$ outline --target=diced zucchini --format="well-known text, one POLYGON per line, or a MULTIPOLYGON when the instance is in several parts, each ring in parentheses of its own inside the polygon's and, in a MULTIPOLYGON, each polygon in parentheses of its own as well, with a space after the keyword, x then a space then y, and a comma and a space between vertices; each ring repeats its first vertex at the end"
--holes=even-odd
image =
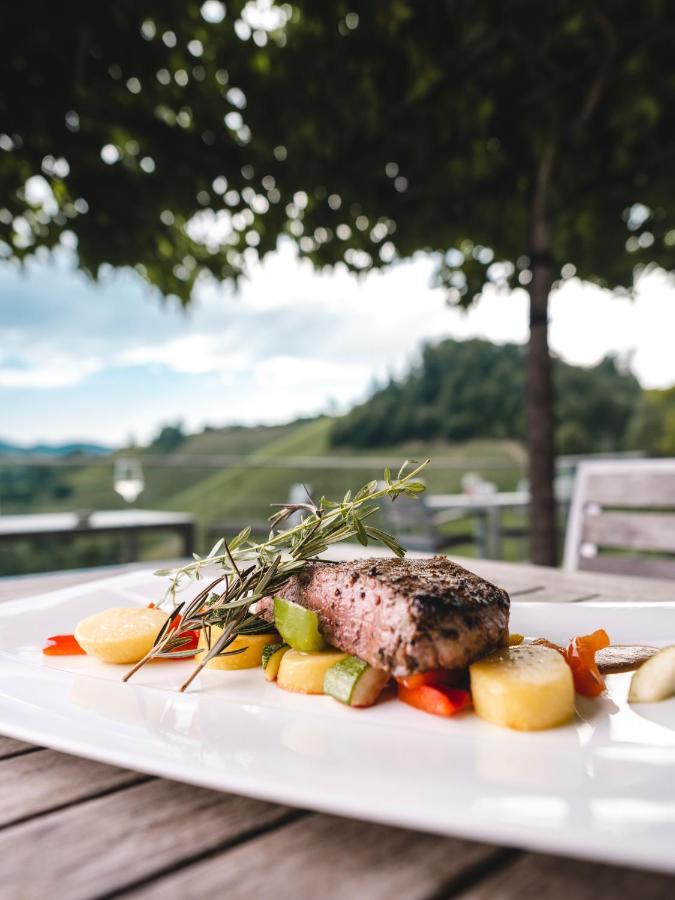
MULTIPOLYGON (((240 650, 243 651, 235 654, 215 657, 208 662, 206 667, 210 669, 227 670, 236 670, 254 668, 260 665, 265 647, 270 644, 278 643, 278 635, 272 632, 265 634, 250 634, 238 635, 226 649, 226 653, 240 650)), ((207 647, 205 631, 201 629, 199 640, 199 652, 195 658, 199 661, 207 647)), ((215 643, 222 633, 223 629, 217 626, 211 626, 211 646, 215 643)))
POLYGON ((262 657, 262 666, 264 671, 265 677, 268 681, 273 681, 276 679, 281 661, 284 655, 290 648, 288 644, 284 643, 270 644, 263 648, 262 657))
POLYGON ((347 655, 332 648, 327 650, 312 652, 304 652, 292 649, 288 650, 282 657, 277 677, 277 684, 284 689, 291 691, 310 694, 322 694, 325 673, 334 664, 347 655))
POLYGON ((372 667, 367 663, 356 656, 350 655, 332 665, 325 674, 323 685, 323 691, 337 700, 348 705, 360 707, 365 707, 373 705, 389 680, 388 674, 372 667))
POLYGON ((324 649, 327 645, 320 633, 318 616, 316 612, 306 609, 300 605, 281 597, 274 597, 275 626, 285 642, 293 649, 304 652, 312 652, 324 649))

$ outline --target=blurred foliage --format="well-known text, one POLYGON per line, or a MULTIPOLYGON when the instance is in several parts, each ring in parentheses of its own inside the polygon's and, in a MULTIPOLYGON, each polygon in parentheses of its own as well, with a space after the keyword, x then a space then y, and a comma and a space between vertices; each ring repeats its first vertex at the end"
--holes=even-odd
POLYGON ((627 446, 632 449, 643 449, 650 455, 661 456, 675 456, 675 386, 665 390, 652 390, 644 392, 629 426, 627 438, 627 446))
POLYGON ((555 272, 630 290, 635 265, 675 266, 675 172, 673 166, 675 75, 672 59, 672 10, 666 0, 585 4, 531 0, 508 4, 447 0, 437 3, 298 0, 292 4, 174 0, 118 0, 110 4, 34 2, 6 4, 0 36, 0 254, 21 259, 61 241, 76 247, 80 266, 95 277, 103 265, 132 266, 164 293, 188 301, 200 273, 236 280, 252 259, 275 248, 279 235, 288 235, 316 266, 342 264, 359 273, 425 249, 437 253, 439 278, 451 300, 468 305, 488 282, 502 288, 528 283, 532 199, 542 157, 553 160, 546 207, 555 272))
MULTIPOLYGON (((335 422, 331 435, 331 443, 362 448, 382 446, 413 439, 445 439, 453 441, 486 438, 523 440, 525 430, 523 403, 524 384, 523 363, 524 348, 511 344, 499 346, 480 340, 457 341, 447 340, 439 344, 425 346, 420 365, 406 377, 377 390, 369 400, 335 422)), ((588 368, 577 367, 554 360, 554 378, 556 393, 558 452, 571 454, 618 450, 623 447, 629 420, 641 397, 641 388, 633 375, 620 370, 614 358, 608 357, 596 366, 588 368)))
POLYGON ((182 427, 182 423, 179 422, 174 425, 166 425, 161 428, 159 433, 152 441, 150 445, 150 449, 156 452, 165 453, 169 453, 178 449, 185 441, 186 435, 182 427))
POLYGON ((27 504, 41 504, 68 501, 72 494, 72 488, 67 479, 67 473, 63 470, 49 465, 41 466, 24 466, 18 465, 4 466, 0 455, 0 503, 5 507, 16 507, 21 508, 27 504))
POLYGON ((0 545, 0 576, 15 575, 80 567, 108 565, 130 561, 132 557, 127 553, 123 538, 108 538, 98 536, 72 539, 23 540, 0 545))

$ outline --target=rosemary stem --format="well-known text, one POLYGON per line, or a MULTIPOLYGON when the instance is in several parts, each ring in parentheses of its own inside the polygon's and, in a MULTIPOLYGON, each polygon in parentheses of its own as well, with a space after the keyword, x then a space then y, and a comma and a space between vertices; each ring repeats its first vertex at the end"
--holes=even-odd
MULTIPOLYGON (((245 529, 229 543, 224 539, 213 547, 216 551, 224 545, 224 553, 199 559, 171 573, 171 583, 167 596, 173 599, 174 611, 161 629, 153 647, 124 677, 125 683, 149 660, 161 655, 168 657, 177 649, 172 642, 176 637, 173 623, 181 613, 180 629, 206 632, 208 646, 200 651, 198 663, 180 688, 183 693, 212 658, 242 651, 227 649, 244 627, 255 627, 256 617, 249 612, 251 604, 262 597, 274 595, 313 558, 332 544, 354 537, 364 544, 370 539, 383 543, 399 557, 406 553, 395 538, 378 528, 362 524, 378 509, 372 502, 384 497, 394 500, 400 495, 416 496, 424 490, 424 483, 413 481, 430 461, 426 460, 411 471, 405 469, 415 462, 406 460, 395 479, 385 470, 385 486, 377 490, 375 482, 368 482, 352 499, 349 491, 341 503, 333 503, 322 498, 318 505, 313 502, 302 506, 308 513, 299 524, 287 530, 272 531, 267 540, 256 543, 250 540, 250 529, 245 529), (220 566, 223 572, 187 603, 177 604, 176 594, 185 581, 199 580, 202 568, 207 565, 220 566), (210 632, 212 627, 218 627, 221 633, 212 645, 210 632)), ((273 529, 299 507, 290 503, 270 518, 273 529)))

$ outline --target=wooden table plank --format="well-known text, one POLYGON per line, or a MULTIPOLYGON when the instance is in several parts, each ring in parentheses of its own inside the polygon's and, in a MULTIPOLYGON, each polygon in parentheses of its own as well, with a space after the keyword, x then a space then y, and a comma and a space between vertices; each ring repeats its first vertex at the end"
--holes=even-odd
POLYGON ((0 760, 30 751, 35 748, 30 744, 0 735, 0 760))
POLYGON ((0 832, 0 892, 3 900, 37 900, 57 896, 61 900, 86 900, 119 891, 140 881, 158 876, 189 860, 275 826, 299 814, 284 807, 162 780, 151 781, 38 817, 0 832))
POLYGON ((123 895, 127 897, 163 900, 196 896, 201 899, 231 897, 275 900, 284 896, 333 900, 360 897, 376 900, 403 898, 414 900, 441 895, 469 873, 478 872, 509 853, 491 846, 323 815, 312 815, 204 860, 123 895))
POLYGON ((63 806, 104 794, 120 787, 148 780, 148 776, 48 750, 38 750, 1 761, 0 767, 0 828, 63 806))
POLYGON ((491 560, 474 560, 455 558, 462 564, 484 577, 499 584, 514 594, 529 587, 540 586, 543 590, 537 593, 537 599, 551 601, 588 597, 616 602, 675 601, 675 580, 667 580, 581 571, 570 571, 527 564, 514 564, 491 560))
POLYGON ((643 900, 670 900, 675 894, 675 877, 667 875, 589 862, 565 859, 547 855, 530 853, 520 856, 504 869, 490 875, 468 890, 457 895, 462 900, 524 900, 528 898, 544 898, 548 900, 614 900, 628 898, 643 900))

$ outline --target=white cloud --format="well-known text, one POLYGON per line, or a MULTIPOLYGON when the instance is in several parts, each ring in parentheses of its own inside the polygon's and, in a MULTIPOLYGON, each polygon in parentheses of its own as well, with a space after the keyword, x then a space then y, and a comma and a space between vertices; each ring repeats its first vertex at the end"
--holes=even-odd
POLYGON ((656 271, 645 276, 639 281, 634 298, 618 297, 589 285, 581 284, 575 279, 553 297, 551 305, 551 347, 571 362, 586 365, 597 363, 608 351, 632 357, 632 367, 645 387, 667 387, 675 382, 675 354, 673 350, 673 336, 675 332, 675 291, 671 280, 664 272, 656 271))
POLYGON ((20 365, 3 365, 0 360, 0 388, 18 388, 51 389, 72 386, 80 383, 93 373, 100 370, 101 365, 93 360, 75 360, 67 358, 35 359, 30 353, 20 365))

